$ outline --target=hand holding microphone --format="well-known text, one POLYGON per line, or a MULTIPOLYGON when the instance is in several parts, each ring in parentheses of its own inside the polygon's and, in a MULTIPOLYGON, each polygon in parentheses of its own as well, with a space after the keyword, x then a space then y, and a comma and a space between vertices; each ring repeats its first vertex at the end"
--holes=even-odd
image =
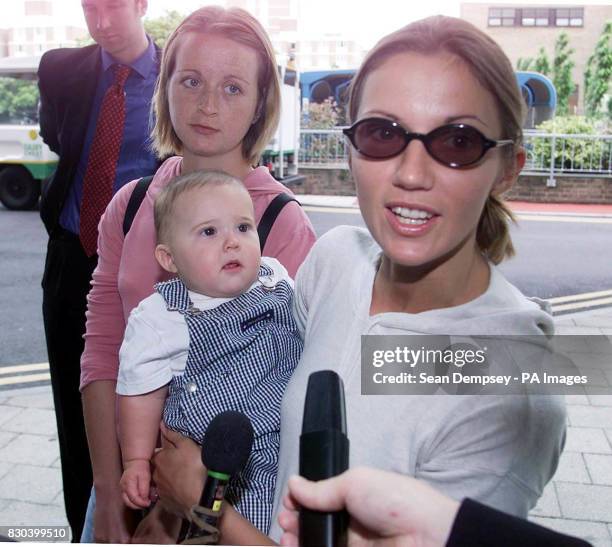
MULTIPOLYGON (((247 461, 250 454, 253 440, 253 429, 247 417, 237 412, 228 411, 217 415, 211 422, 204 437, 201 449, 195 442, 162 426, 162 450, 153 456, 154 470, 153 477, 157 487, 162 505, 168 510, 189 520, 192 516, 188 508, 198 505, 208 509, 201 519, 216 529, 221 512, 226 485, 231 475, 239 472, 247 461), (203 481, 205 466, 208 468, 208 476, 203 481)), ((180 537, 193 538, 199 534, 196 526, 188 526, 181 531, 180 537)), ((194 542, 202 543, 201 539, 195 539, 194 542)))

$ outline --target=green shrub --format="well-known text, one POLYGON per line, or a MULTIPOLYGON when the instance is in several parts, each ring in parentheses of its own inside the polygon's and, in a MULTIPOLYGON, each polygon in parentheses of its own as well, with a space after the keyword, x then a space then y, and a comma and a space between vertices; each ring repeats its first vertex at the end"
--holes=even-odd
MULTIPOLYGON (((595 171, 611 169, 611 148, 612 144, 610 141, 576 138, 559 138, 555 140, 554 163, 555 168, 570 170, 588 170, 595 171)), ((536 131, 544 133, 555 134, 597 135, 610 134, 609 128, 600 121, 578 116, 560 116, 544 122, 537 127, 536 131)), ((542 167, 549 168, 551 159, 552 138, 534 138, 529 151, 542 167)))

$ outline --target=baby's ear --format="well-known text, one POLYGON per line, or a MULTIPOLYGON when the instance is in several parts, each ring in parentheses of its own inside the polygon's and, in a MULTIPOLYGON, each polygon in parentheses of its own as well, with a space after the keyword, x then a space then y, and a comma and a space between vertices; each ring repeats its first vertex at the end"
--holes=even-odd
POLYGON ((168 272, 173 273, 177 273, 178 271, 174 263, 170 248, 164 244, 158 244, 155 249, 155 257, 158 262, 163 269, 168 272))

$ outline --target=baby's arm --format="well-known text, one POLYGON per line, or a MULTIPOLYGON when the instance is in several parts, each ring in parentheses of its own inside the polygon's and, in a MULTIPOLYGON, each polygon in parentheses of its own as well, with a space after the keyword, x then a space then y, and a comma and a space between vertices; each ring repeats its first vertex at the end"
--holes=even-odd
POLYGON ((143 395, 119 396, 119 433, 124 471, 120 483, 123 494, 124 503, 133 510, 150 506, 149 492, 150 482, 150 461, 156 445, 163 408, 168 389, 167 385, 143 395))

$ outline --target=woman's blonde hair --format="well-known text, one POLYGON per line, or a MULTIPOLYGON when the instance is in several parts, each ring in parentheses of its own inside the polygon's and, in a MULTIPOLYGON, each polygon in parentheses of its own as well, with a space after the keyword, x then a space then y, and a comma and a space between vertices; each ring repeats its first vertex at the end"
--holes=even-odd
MULTIPOLYGON (((218 6, 207 6, 197 10, 184 19, 171 35, 167 42, 163 52, 159 76, 153 98, 153 106, 155 117, 155 123, 152 133, 153 147, 159 158, 182 153, 182 144, 172 125, 170 117, 168 93, 168 85, 176 66, 176 58, 181 39, 186 33, 216 34, 247 46, 256 52, 259 60, 258 75, 258 107, 256 120, 250 127, 242 142, 242 155, 252 165, 256 165, 263 151, 273 136, 280 118, 280 86, 276 61, 273 49, 267 34, 259 22, 245 10, 238 8, 225 8, 218 6)), ((201 55, 207 55, 204 50, 201 55)))
MULTIPOLYGON (((525 111, 524 102, 511 63, 497 43, 473 25, 461 19, 442 16, 434 16, 410 24, 385 37, 369 52, 351 83, 349 103, 349 115, 352 122, 356 121, 366 77, 393 55, 408 52, 414 52, 426 55, 447 52, 462 60, 476 79, 494 98, 502 129, 499 139, 510 139, 514 141, 514 147, 506 147, 509 168, 523 140, 522 128, 525 111)), ((490 195, 482 212, 477 229, 476 240, 481 251, 495 264, 514 254, 514 249, 509 232, 509 223, 515 221, 512 213, 499 196, 490 195)))

